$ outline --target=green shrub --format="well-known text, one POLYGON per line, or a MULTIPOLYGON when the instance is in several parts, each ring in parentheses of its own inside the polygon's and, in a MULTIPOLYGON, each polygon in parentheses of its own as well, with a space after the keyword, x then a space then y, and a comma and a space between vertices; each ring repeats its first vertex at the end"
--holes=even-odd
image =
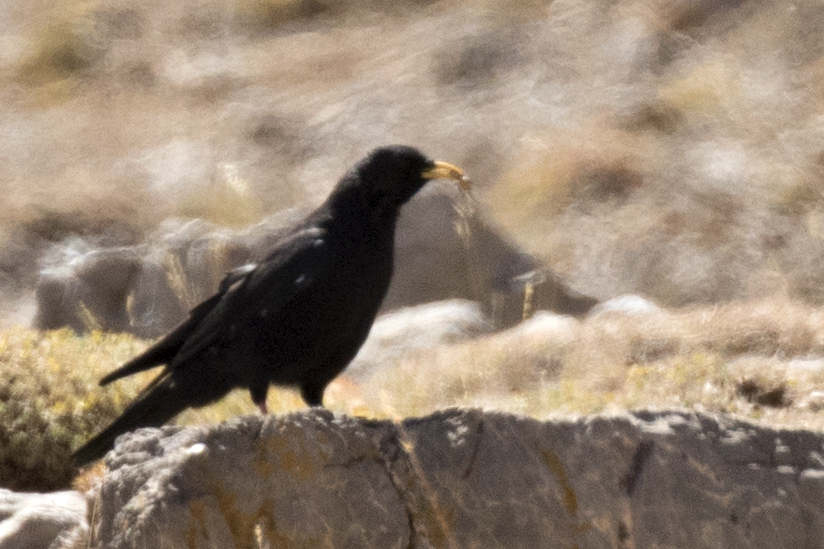
POLYGON ((146 344, 130 336, 94 333, 85 337, 79 337, 69 330, 42 333, 22 328, 13 328, 0 333, 0 486, 16 490, 53 490, 68 487, 75 473, 70 460, 71 451, 119 415, 138 391, 146 376, 124 381, 104 390, 97 388, 96 382, 102 375, 142 349, 146 344))

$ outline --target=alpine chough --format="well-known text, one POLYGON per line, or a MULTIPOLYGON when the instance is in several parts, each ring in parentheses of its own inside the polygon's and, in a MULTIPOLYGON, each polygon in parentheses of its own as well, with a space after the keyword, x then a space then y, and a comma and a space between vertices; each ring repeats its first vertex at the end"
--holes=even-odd
POLYGON ((448 178, 457 180, 461 187, 468 190, 469 182, 460 169, 447 163, 432 161, 412 147, 392 146, 375 149, 346 173, 322 205, 287 232, 260 264, 244 266, 228 273, 215 294, 192 309, 187 319, 146 351, 101 379, 100 386, 129 375, 165 364, 163 369, 141 392, 119 418, 74 453, 75 464, 84 465, 103 456, 112 447, 117 436, 140 427, 160 426, 188 407, 201 407, 216 401, 235 388, 249 388, 253 402, 265 413, 267 392, 270 384, 298 387, 304 401, 311 406, 322 406, 325 387, 349 364, 365 340, 390 283, 393 269, 394 232, 400 208, 431 179, 448 178))

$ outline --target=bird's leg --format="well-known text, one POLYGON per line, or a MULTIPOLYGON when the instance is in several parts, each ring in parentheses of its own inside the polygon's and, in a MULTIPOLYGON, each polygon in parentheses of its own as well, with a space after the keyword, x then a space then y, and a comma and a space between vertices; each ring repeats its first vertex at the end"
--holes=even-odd
POLYGON ((267 415, 268 411, 266 403, 266 399, 268 391, 268 381, 264 381, 264 382, 252 385, 249 389, 253 403, 257 405, 262 415, 267 415))
POLYGON ((313 380, 310 384, 301 385, 301 395, 304 401, 310 406, 314 407, 318 406, 323 407, 323 395, 325 388, 327 382, 321 382, 317 380, 313 380))

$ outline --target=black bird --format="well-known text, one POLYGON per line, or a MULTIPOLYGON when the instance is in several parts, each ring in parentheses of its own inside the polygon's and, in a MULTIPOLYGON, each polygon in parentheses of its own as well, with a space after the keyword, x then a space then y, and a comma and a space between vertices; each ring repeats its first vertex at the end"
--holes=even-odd
POLYGON ((390 283, 393 267, 394 233, 399 210, 429 179, 454 178, 465 191, 470 182, 456 166, 430 160, 415 148, 400 146, 377 148, 348 171, 321 206, 291 229, 260 264, 242 267, 227 274, 215 294, 192 309, 188 319, 139 356, 102 378, 99 385, 164 364, 164 369, 142 391, 119 418, 74 453, 75 464, 84 465, 103 456, 112 447, 117 436, 140 427, 160 426, 188 407, 201 407, 216 401, 236 387, 249 388, 253 402, 266 414, 266 396, 270 384, 297 386, 307 405, 322 406, 325 387, 348 365, 365 340, 390 283))

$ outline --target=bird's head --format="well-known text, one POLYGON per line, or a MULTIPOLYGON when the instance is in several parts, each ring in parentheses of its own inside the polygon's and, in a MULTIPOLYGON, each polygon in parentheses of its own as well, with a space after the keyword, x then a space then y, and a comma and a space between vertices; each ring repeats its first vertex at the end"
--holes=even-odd
POLYGON ((396 211, 426 184, 430 179, 453 179, 465 190, 469 189, 470 181, 460 169, 450 164, 431 160, 415 148, 406 146, 388 146, 375 149, 355 166, 347 178, 357 183, 367 195, 371 208, 382 211, 396 211))

